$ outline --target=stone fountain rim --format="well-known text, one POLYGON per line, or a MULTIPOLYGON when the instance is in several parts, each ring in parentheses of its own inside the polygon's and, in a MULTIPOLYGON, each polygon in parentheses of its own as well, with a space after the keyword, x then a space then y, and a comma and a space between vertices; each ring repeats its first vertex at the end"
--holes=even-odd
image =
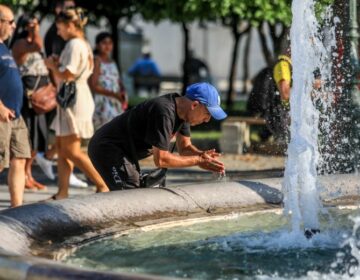
MULTIPOLYGON (((143 223, 158 223, 167 218, 183 219, 192 215, 204 217, 235 212, 242 212, 272 208, 281 206, 283 199, 281 191, 282 178, 273 178, 269 179, 245 180, 233 182, 212 182, 193 185, 179 186, 163 189, 138 189, 76 197, 65 200, 38 203, 1 211, 0 218, 0 275, 9 275, 8 279, 25 279, 40 276, 50 280, 53 276, 85 275, 89 274, 112 279, 155 279, 150 276, 119 273, 95 272, 90 270, 80 269, 50 260, 32 256, 32 250, 38 246, 45 246, 47 241, 59 240, 98 231, 107 227, 115 222, 122 224, 138 222, 143 223)), ((345 197, 359 198, 360 180, 357 174, 322 176, 319 181, 322 191, 321 196, 324 201, 335 201, 345 197)))

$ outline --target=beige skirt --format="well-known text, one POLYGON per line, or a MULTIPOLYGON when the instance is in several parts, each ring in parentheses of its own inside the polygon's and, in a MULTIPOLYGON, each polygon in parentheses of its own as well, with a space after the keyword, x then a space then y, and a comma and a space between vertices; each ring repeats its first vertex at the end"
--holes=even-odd
POLYGON ((75 118, 73 113, 71 109, 69 108, 64 109, 58 106, 56 115, 52 123, 50 128, 55 131, 55 135, 61 137, 65 136, 76 135, 80 138, 87 139, 93 137, 94 129, 93 125, 92 120, 88 121, 89 120, 79 120, 75 118))
POLYGON ((92 121, 95 106, 94 101, 89 88, 86 83, 77 83, 77 93, 76 102, 73 107, 64 109, 59 106, 57 108, 57 113, 51 125, 51 129, 55 130, 55 135, 60 137, 65 136, 74 135, 74 134, 81 138, 86 139, 91 138, 94 132, 93 119, 92 121))

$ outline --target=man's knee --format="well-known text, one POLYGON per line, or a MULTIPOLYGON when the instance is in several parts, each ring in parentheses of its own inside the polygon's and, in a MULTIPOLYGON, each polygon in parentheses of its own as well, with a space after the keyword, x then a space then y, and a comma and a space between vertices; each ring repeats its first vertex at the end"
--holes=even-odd
POLYGON ((10 169, 11 167, 16 168, 20 168, 24 167, 25 169, 26 159, 24 158, 12 158, 10 162, 10 169))
POLYGON ((109 184, 109 186, 110 190, 121 190, 126 188, 126 179, 127 179, 125 174, 122 169, 115 166, 112 166, 111 169, 111 173, 110 178, 107 178, 107 181, 112 184, 109 184))

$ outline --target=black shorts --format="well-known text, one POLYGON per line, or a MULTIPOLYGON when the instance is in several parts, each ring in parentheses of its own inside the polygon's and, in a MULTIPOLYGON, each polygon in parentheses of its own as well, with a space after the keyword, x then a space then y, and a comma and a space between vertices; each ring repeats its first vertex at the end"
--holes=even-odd
POLYGON ((102 140, 102 141, 97 140, 94 136, 90 141, 88 147, 88 154, 95 168, 99 173, 111 191, 136 188, 140 186, 140 177, 139 173, 136 168, 135 164, 130 161, 124 154, 122 150, 117 146, 111 143, 107 143, 102 140))

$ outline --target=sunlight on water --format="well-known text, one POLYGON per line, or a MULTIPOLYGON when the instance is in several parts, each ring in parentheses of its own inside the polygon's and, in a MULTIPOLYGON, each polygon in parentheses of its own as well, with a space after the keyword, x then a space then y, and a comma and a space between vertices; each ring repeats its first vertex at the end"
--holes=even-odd
POLYGON ((292 231, 290 222, 281 215, 270 213, 263 213, 246 216, 233 216, 229 219, 196 224, 190 226, 156 230, 144 232, 139 230, 131 234, 113 239, 109 238, 92 243, 80 248, 72 255, 67 258, 64 262, 83 267, 89 267, 100 270, 120 272, 133 272, 176 277, 186 277, 196 279, 346 279, 355 274, 357 268, 355 255, 360 254, 359 250, 355 253, 354 245, 359 239, 353 239, 354 231, 360 224, 360 220, 356 220, 354 230, 352 220, 348 219, 348 215, 357 216, 358 211, 330 209, 327 214, 320 214, 319 221, 323 231, 308 241, 302 233, 292 231))

